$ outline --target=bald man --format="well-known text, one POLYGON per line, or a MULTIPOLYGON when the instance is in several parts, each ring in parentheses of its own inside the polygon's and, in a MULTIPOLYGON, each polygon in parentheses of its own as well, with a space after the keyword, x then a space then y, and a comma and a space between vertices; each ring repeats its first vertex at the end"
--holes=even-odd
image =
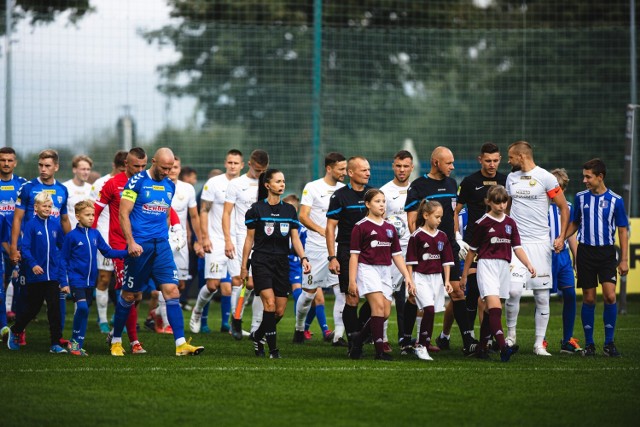
POLYGON ((196 355, 202 352, 204 348, 190 345, 184 338, 184 321, 179 301, 178 272, 172 254, 172 249, 168 241, 169 215, 172 198, 175 194, 175 185, 168 177, 175 160, 173 152, 167 148, 161 148, 153 155, 151 168, 132 176, 127 183, 122 194, 119 215, 121 226, 127 245, 129 255, 125 260, 125 273, 121 295, 116 305, 111 353, 114 356, 124 356, 121 335, 131 307, 140 299, 150 279, 156 284, 163 295, 166 302, 167 316, 173 331, 176 347, 176 356, 196 355))
MULTIPOLYGON (((450 176, 454 168, 454 156, 448 148, 440 146, 432 151, 430 172, 412 182, 409 188, 405 205, 409 230, 413 233, 416 229, 417 212, 421 202, 432 200, 438 201, 443 207, 443 216, 439 228, 448 236, 454 254, 459 253, 459 246, 456 241, 454 227, 455 216, 454 212, 457 202, 457 182, 450 176)), ((467 311, 464 293, 460 286, 460 271, 459 258, 455 256, 455 265, 450 272, 450 280, 453 290, 449 295, 452 302, 454 317, 459 327, 463 341, 463 351, 465 355, 469 356, 474 354, 477 348, 477 342, 473 337, 473 331, 468 325, 467 311)), ((404 327, 404 337, 401 345, 405 353, 411 351, 411 337, 415 322, 417 310, 415 299, 412 295, 405 304, 404 327)), ((448 347, 450 339, 445 340, 439 339, 438 344, 448 347)), ((436 352, 441 349, 430 344, 429 352, 436 352)))

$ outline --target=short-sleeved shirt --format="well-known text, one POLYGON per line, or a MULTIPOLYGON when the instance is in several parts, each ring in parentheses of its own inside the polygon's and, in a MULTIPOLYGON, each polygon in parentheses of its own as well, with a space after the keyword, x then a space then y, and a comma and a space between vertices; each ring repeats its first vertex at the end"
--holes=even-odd
POLYGON ((108 241, 113 248, 122 249, 126 244, 126 242, 120 226, 119 211, 121 197, 128 180, 127 173, 123 172, 117 174, 106 182, 100 191, 98 199, 95 203, 103 207, 108 207, 109 216, 108 241))
POLYGON ((472 238, 470 245, 471 249, 477 252, 477 259, 497 259, 504 260, 510 263, 511 259, 512 250, 521 246, 520 237, 516 223, 511 217, 505 215, 499 220, 487 214, 485 214, 481 219, 476 222, 476 232, 472 238))
POLYGON ((437 274, 442 273, 444 265, 455 266, 451 245, 448 236, 441 230, 437 230, 436 234, 431 234, 421 227, 418 227, 412 234, 410 238, 407 250, 406 261, 407 265, 412 265, 414 271, 423 274, 437 274))
MULTIPOLYGON (((211 178, 204 185, 201 195, 201 200, 211 202, 212 206, 208 213, 208 233, 210 241, 224 241, 224 236, 222 228, 222 216, 224 208, 225 197, 228 185, 232 181, 227 178, 226 174, 221 174, 211 178)), ((236 223, 232 217, 230 234, 233 238, 235 235, 236 223)))
POLYGON ((523 243, 542 243, 548 241, 549 230, 548 217, 549 202, 562 191, 555 176, 537 165, 535 168, 527 172, 520 171, 512 172, 508 175, 506 189, 508 194, 511 198, 511 205, 510 216, 518 225, 523 243))
POLYGON ((628 227, 629 224, 622 197, 608 189, 603 194, 597 195, 588 190, 577 193, 575 197, 572 221, 579 225, 577 238, 579 243, 591 246, 607 246, 614 245, 615 241, 615 233, 617 227, 628 227))
POLYGON ((75 229, 78 222, 75 216, 75 204, 81 201, 85 200, 90 199, 91 189, 91 184, 85 182, 80 187, 73 182, 73 178, 69 180, 64 182, 63 185, 67 187, 68 193, 67 206, 67 210, 69 214, 69 219, 71 227, 71 230, 75 229))
MULTIPOLYGON (((306 184, 302 192, 301 205, 310 206, 310 212, 309 217, 311 221, 321 227, 326 227, 327 217, 327 213, 329 209, 330 200, 335 191, 343 187, 343 183, 339 182, 334 186, 327 184, 322 178, 306 184)), ((308 230, 306 248, 311 250, 326 249, 326 240, 324 236, 312 230, 308 230)))
POLYGON ((181 225, 186 231, 188 224, 188 209, 197 207, 195 188, 190 184, 180 180, 175 183, 175 193, 171 202, 171 206, 178 216, 181 225))
POLYGON ((14 207, 26 211, 22 223, 23 225, 35 216, 34 205, 34 200, 36 195, 43 191, 47 192, 51 195, 53 202, 53 208, 49 218, 54 219, 59 221, 61 215, 67 214, 67 206, 68 192, 66 187, 56 180, 51 184, 44 184, 38 177, 25 183, 19 191, 18 198, 14 207))
MULTIPOLYGON (((550 229, 550 233, 549 237, 552 246, 556 238, 558 238, 561 230, 561 223, 560 210, 555 203, 551 203, 549 207, 548 214, 548 220, 550 229)), ((568 202, 568 205, 570 213, 570 218, 573 218, 574 215, 573 210, 573 206, 571 202, 568 202)), ((568 248, 568 243, 565 239, 565 249, 568 248)))
POLYGON ((458 197, 457 202, 466 205, 468 216, 468 225, 464 235, 464 239, 468 244, 471 240, 476 221, 480 219, 487 211, 487 206, 485 202, 486 195, 490 187, 497 185, 505 186, 507 176, 499 172, 493 177, 485 177, 480 170, 463 179, 458 190, 458 197))
MULTIPOLYGON (((109 233, 110 213, 110 209, 104 209, 97 220, 97 225, 95 228, 98 230, 105 241, 109 241, 109 233)), ((93 183, 91 187, 90 198, 91 199, 97 202, 100 198, 100 194, 106 182, 112 178, 112 174, 106 174, 98 179, 93 183)))
POLYGON ((362 191, 356 191, 349 184, 334 192, 330 199, 329 206, 326 217, 338 221, 338 232, 336 238, 336 242, 340 245, 349 245, 351 241, 351 233, 356 223, 365 217, 366 213, 366 207, 364 203, 364 195, 371 187, 365 185, 362 191))
POLYGON ((153 180, 147 169, 131 177, 127 183, 121 197, 134 203, 130 218, 133 238, 139 243, 153 239, 168 238, 168 224, 167 220, 173 196, 175 192, 175 185, 168 177, 160 181, 153 180))
POLYGON ((236 234, 245 236, 246 232, 245 218, 247 212, 253 203, 257 202, 258 188, 258 179, 250 178, 245 174, 230 181, 226 191, 225 202, 234 203, 234 213, 232 213, 231 221, 235 223, 236 227, 236 234))
POLYGON ((398 255, 402 255, 402 251, 397 232, 394 226, 385 221, 378 223, 367 217, 356 223, 351 234, 350 247, 350 253, 359 254, 358 263, 373 265, 384 265, 389 266, 392 262, 392 256, 398 255))
POLYGON ((23 184, 27 182, 26 179, 16 175, 13 175, 8 181, 0 180, 0 215, 4 216, 8 221, 10 229, 12 224, 16 201, 18 197, 18 193, 23 184))
MULTIPOLYGON (((385 194, 386 208, 385 215, 386 217, 395 216, 400 217, 407 225, 407 215, 404 208, 408 192, 408 186, 398 186, 391 180, 379 189, 385 194)), ((407 227, 407 232, 406 232, 400 238, 401 247, 406 248, 410 237, 407 227)))
POLYGON ((457 201, 457 183, 452 177, 446 177, 441 180, 434 179, 425 174, 412 182, 409 188, 405 208, 405 212, 412 212, 417 210, 422 200, 434 200, 439 202, 443 208, 443 216, 440 225, 438 229, 444 231, 450 240, 455 239, 454 228, 454 212, 457 201))
POLYGON ((300 225, 295 208, 291 205, 287 203, 281 202, 275 205, 270 205, 266 199, 255 202, 246 213, 246 218, 245 223, 247 228, 255 230, 253 249, 254 254, 258 253, 289 256, 289 244, 290 234, 292 229, 299 229, 300 225))

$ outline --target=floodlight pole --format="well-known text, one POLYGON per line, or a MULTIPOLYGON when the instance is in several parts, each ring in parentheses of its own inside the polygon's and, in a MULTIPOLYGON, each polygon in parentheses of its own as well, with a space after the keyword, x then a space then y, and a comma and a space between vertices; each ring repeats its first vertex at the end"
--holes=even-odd
POLYGON ((312 75, 313 79, 312 96, 312 169, 313 179, 320 178, 320 160, 323 158, 320 153, 321 139, 321 104, 322 74, 322 0, 314 0, 313 41, 313 70, 312 75))
POLYGON ((6 0, 5 27, 5 145, 7 147, 12 147, 12 90, 12 61, 11 57, 12 53, 11 43, 12 27, 13 0, 6 0))

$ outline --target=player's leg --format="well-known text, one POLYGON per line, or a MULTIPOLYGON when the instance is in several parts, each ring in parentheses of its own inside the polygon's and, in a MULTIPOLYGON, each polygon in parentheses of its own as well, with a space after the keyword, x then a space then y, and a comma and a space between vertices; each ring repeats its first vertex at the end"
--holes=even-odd
POLYGON ((468 324, 473 332, 476 319, 478 312, 478 303, 480 294, 479 293, 477 280, 476 269, 474 268, 470 268, 467 278, 465 301, 466 305, 467 312, 468 324))
MULTIPOLYGON (((9 348, 13 350, 19 350, 19 346, 18 342, 20 333, 21 335, 29 323, 39 312, 45 299, 45 286, 42 286, 42 283, 23 284, 25 295, 24 304, 16 315, 15 323, 10 327, 9 348)), ((57 307, 57 300, 53 307, 57 307)), ((57 310, 50 310, 55 311, 60 312, 57 310)))
POLYGON ((220 250, 205 254, 204 263, 204 276, 206 281, 205 286, 201 287, 190 317, 190 328, 193 333, 200 333, 204 308, 209 303, 212 298, 214 293, 220 284, 220 280, 227 275, 227 262, 220 257, 220 250))
POLYGON ((224 333, 228 333, 230 330, 230 324, 229 322, 232 315, 231 306, 231 299, 232 287, 231 278, 228 274, 220 281, 221 297, 220 301, 221 313, 221 321, 220 332, 224 333))
MULTIPOLYGON (((66 350, 60 352, 60 341, 62 337, 62 328, 61 311, 53 309, 48 309, 47 314, 49 325, 51 348, 51 352, 60 353, 66 353, 66 350)), ((48 307, 55 307, 56 303, 59 303, 61 294, 64 294, 66 300, 66 294, 61 292, 57 281, 49 281, 44 283, 45 291, 45 300, 48 307)))
POLYGON ((325 309, 325 301, 323 289, 319 288, 316 293, 315 300, 314 298, 316 318, 321 329, 323 338, 326 338, 331 331, 330 331, 327 323, 327 319, 325 309))
MULTIPOLYGON (((294 333, 293 342, 297 344, 301 344, 305 342, 304 333, 306 320, 309 313, 317 291, 317 288, 312 288, 313 284, 305 283, 305 287, 303 288, 296 305, 295 331, 294 333)), ((312 279, 311 275, 307 276, 312 279)))
MULTIPOLYGON (((616 290, 616 284, 612 282, 602 282, 602 290, 604 306, 603 312, 604 334, 604 343, 603 352, 606 356, 615 357, 620 356, 620 354, 615 346, 614 339, 617 316, 616 290)), ((614 276, 606 276, 609 277, 616 277, 614 276)))
POLYGON ((77 288, 71 287, 71 293, 75 302, 76 307, 73 319, 72 334, 70 341, 71 349, 70 354, 78 356, 86 356, 87 354, 83 348, 87 327, 89 312, 90 297, 92 290, 91 288, 77 288))
POLYGON ((365 295, 371 309, 371 315, 369 320, 371 333, 373 340, 376 354, 374 358, 382 360, 390 360, 390 356, 384 352, 384 346, 383 331, 385 318, 388 317, 388 311, 387 306, 390 306, 390 300, 388 300, 382 292, 372 292, 365 295))
MULTIPOLYGON (((520 307, 520 301, 525 285, 527 278, 527 271, 525 266, 518 260, 516 256, 512 254, 512 259, 510 268, 511 274, 510 280, 509 297, 505 300, 506 323, 508 331, 506 340, 507 345, 513 346, 516 342, 517 336, 516 331, 517 323, 520 307)), ((522 247, 526 251, 527 245, 522 247)))
POLYGON ((109 300, 109 286, 112 279, 114 269, 113 260, 104 257, 98 250, 97 258, 98 266, 98 277, 96 283, 96 304, 99 328, 102 333, 108 333, 110 330, 107 316, 109 300))

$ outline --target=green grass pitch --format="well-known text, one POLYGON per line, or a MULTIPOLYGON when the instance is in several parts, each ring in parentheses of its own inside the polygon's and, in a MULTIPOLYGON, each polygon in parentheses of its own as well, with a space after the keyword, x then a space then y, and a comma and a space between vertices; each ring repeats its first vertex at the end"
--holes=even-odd
MULTIPOLYGON (((596 314, 596 344, 600 354, 594 358, 558 354, 561 335, 561 301, 552 298, 552 313, 547 336, 552 357, 545 358, 533 356, 533 300, 523 299, 518 332, 520 351, 509 363, 501 363, 495 354, 490 361, 466 358, 460 353, 461 340, 456 326, 452 332, 452 350, 435 355, 433 363, 400 356, 394 344, 394 362, 375 362, 371 345, 365 347, 365 360, 349 361, 343 348, 333 348, 321 340, 317 323, 313 325, 314 338, 300 347, 291 343, 294 322, 291 302, 286 316, 278 326, 278 340, 283 360, 257 359, 248 340, 235 341, 229 335, 218 332, 193 337, 194 344, 205 345, 205 352, 197 357, 174 357, 173 337, 141 330, 139 336, 149 354, 112 358, 95 322, 96 314, 92 308, 85 347, 91 356, 85 358, 48 354, 48 329, 44 310, 28 329, 28 345, 17 352, 10 352, 5 345, 0 349, 1 426, 59 425, 98 426, 164 426, 195 425, 228 426, 251 425, 307 426, 484 425, 544 426, 549 425, 637 425, 640 408, 640 298, 633 294, 629 299, 628 314, 618 317, 616 342, 623 356, 614 360, 601 355, 603 337, 602 302, 598 303, 596 314)), ((219 327, 219 304, 214 304, 208 321, 215 332, 219 327)), ((575 336, 583 342, 578 302, 575 336)), ((65 337, 69 337, 73 305, 69 303, 65 337)), ((395 314, 393 310, 389 336, 396 337, 395 314)), ((442 315, 436 317, 435 331, 440 332, 442 315)), ((332 299, 327 298, 327 314, 331 314, 332 299)), ((185 324, 188 328, 189 314, 185 312, 185 324)), ((145 304, 139 312, 146 314, 145 304)))

